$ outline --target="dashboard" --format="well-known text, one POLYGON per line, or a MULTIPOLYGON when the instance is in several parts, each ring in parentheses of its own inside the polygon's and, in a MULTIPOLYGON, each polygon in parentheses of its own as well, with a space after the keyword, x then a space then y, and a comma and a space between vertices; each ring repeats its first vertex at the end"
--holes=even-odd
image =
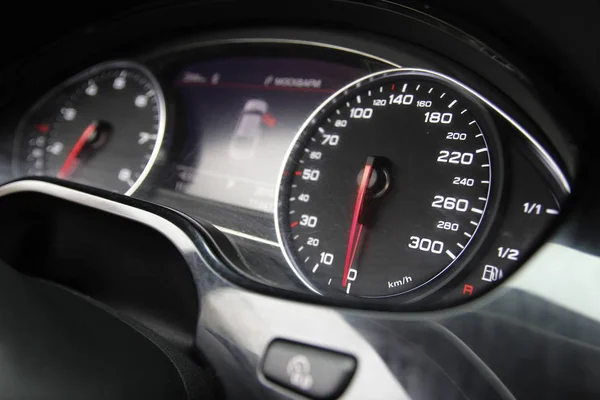
POLYGON ((557 64, 539 64, 532 49, 519 53, 484 29, 459 24, 470 13, 444 13, 441 5, 326 0, 329 8, 307 2, 301 14, 281 18, 281 9, 220 2, 149 7, 97 22, 2 67, 9 78, 0 105, 0 258, 25 275, 75 291, 144 326, 220 381, 217 398, 532 398, 543 392, 546 398, 595 398, 597 357, 597 248, 595 226, 593 124, 582 99, 573 99, 557 64))
POLYGON ((157 203, 217 226, 234 244, 241 268, 253 279, 276 287, 312 293, 374 307, 446 307, 486 292, 515 270, 559 213, 571 190, 563 162, 538 130, 526 128, 511 115, 471 87, 475 83, 456 80, 442 59, 407 45, 368 54, 358 44, 353 47, 299 39, 301 31, 271 38, 246 38, 225 33, 224 38, 175 44, 130 59, 99 62, 59 84, 24 112, 6 146, 13 171, 6 179, 37 175, 66 180, 157 203), (360 186, 366 161, 369 169, 367 187, 360 186))

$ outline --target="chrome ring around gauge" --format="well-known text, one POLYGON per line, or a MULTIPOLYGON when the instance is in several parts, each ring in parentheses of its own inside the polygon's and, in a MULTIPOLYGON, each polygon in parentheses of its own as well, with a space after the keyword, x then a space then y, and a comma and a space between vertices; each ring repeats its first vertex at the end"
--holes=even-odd
POLYGON ((372 74, 349 85, 332 96, 313 113, 301 128, 290 148, 281 170, 276 207, 276 228, 284 256, 296 274, 309 288, 318 293, 345 294, 363 297, 386 297, 412 292, 427 285, 446 271, 463 264, 488 221, 489 205, 496 202, 491 179, 501 175, 502 164, 498 139, 490 119, 478 100, 450 79, 431 71, 404 69, 395 69, 372 74))
POLYGON ((164 97, 157 80, 144 66, 128 61, 112 61, 92 67, 55 88, 37 103, 19 125, 16 146, 16 169, 20 174, 57 177, 129 195, 137 190, 149 173, 159 154, 164 134, 166 114, 164 97))

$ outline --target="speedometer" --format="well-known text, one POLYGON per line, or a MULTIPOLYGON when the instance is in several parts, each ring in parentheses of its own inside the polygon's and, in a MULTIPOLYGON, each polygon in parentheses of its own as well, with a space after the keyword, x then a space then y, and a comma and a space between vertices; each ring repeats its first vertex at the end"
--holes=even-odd
POLYGON ((339 293, 365 297, 386 297, 411 292, 423 287, 450 270, 457 271, 466 261, 482 235, 494 196, 493 179, 501 170, 498 142, 486 112, 463 85, 443 75, 426 70, 400 69, 372 74, 350 85, 335 94, 316 110, 301 128, 289 150, 281 172, 277 202, 276 226, 285 258, 301 280, 316 293, 339 293))

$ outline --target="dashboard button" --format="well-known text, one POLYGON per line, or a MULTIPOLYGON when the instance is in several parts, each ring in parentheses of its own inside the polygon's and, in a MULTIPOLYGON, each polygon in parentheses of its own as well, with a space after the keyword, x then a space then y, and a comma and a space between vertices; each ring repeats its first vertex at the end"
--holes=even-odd
POLYGON ((355 358, 349 355, 302 344, 281 340, 275 340, 268 348, 263 364, 263 372, 267 379, 298 393, 314 399, 330 399, 337 398, 345 389, 349 383, 355 371, 357 363, 355 358))

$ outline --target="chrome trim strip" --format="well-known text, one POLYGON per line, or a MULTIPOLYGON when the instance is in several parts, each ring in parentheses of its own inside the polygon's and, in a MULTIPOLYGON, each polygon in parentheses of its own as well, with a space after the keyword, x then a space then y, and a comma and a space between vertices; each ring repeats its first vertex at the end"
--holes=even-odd
POLYGON ((258 237, 235 230, 217 225, 212 225, 217 229, 226 234, 240 237, 249 240, 265 244, 276 247, 279 247, 279 243, 258 237))
MULTIPOLYGON (((23 192, 41 193, 102 211, 144 224, 160 233, 176 247, 188 263, 201 295, 202 312, 199 317, 198 328, 211 333, 211 341, 204 343, 202 333, 197 334, 196 345, 210 355, 210 346, 214 346, 213 334, 217 332, 225 340, 236 345, 236 356, 246 357, 239 364, 237 371, 251 381, 259 380, 275 391, 282 392, 282 388, 266 381, 260 372, 256 378, 251 375, 260 368, 260 360, 272 340, 283 337, 299 342, 352 354, 358 359, 358 366, 352 381, 342 395, 344 399, 361 399, 368 398, 409 400, 409 396, 368 340, 344 318, 343 314, 333 309, 265 296, 227 285, 215 284, 214 274, 204 262, 195 244, 179 227, 162 217, 134 207, 48 182, 33 180, 22 180, 0 186, 0 197, 23 192), (373 392, 372 384, 377 381, 377 391, 373 392)), ((224 360, 212 359, 215 365, 224 360)), ((293 393, 285 391, 289 396, 293 393)))

